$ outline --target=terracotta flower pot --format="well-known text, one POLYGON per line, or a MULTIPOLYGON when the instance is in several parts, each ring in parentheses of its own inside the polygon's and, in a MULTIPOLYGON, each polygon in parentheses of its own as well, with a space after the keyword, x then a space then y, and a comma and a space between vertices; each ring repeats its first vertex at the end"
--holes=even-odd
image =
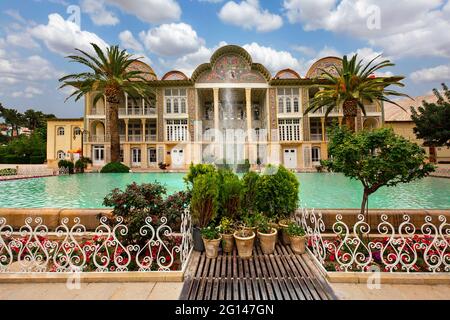
POLYGON ((292 250, 297 254, 304 254, 305 252, 305 244, 306 240, 305 236, 290 236, 291 246, 292 250))
POLYGON ((203 240, 205 248, 205 253, 207 258, 209 258, 213 259, 217 258, 220 244, 222 239, 221 235, 219 239, 210 240, 203 238, 203 240))
POLYGON ((276 245, 278 231, 274 228, 272 228, 272 233, 268 234, 262 233, 258 230, 258 237, 262 251, 265 254, 273 254, 275 250, 275 243, 276 245))
POLYGON ((287 235, 288 222, 286 221, 281 221, 277 224, 279 224, 280 230, 281 239, 284 245, 289 245, 290 243, 290 239, 288 233, 287 235))
POLYGON ((236 246, 238 251, 239 258, 240 257, 244 259, 249 258, 252 256, 253 252, 254 241, 256 236, 254 232, 252 231, 247 230, 250 235, 244 236, 240 235, 240 231, 236 231, 233 235, 236 242, 236 246))
POLYGON ((224 253, 232 253, 234 248, 234 238, 233 234, 221 234, 222 238, 222 248, 224 253))

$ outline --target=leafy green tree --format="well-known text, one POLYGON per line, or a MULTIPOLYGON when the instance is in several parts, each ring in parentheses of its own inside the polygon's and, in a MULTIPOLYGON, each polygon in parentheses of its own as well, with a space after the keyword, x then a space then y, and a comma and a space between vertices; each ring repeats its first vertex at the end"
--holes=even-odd
POLYGON ((353 133, 345 127, 341 128, 335 126, 330 131, 329 153, 330 159, 323 162, 331 171, 343 173, 346 176, 358 180, 362 183, 364 189, 361 207, 361 213, 364 214, 368 205, 369 196, 384 186, 392 187, 402 183, 408 183, 414 180, 425 177, 434 171, 434 166, 427 162, 425 151, 418 145, 394 133, 392 129, 388 128, 383 128, 370 131, 364 131, 357 133, 353 133))
POLYGON ((239 214, 241 210, 241 199, 242 183, 238 176, 232 171, 228 169, 221 169, 218 171, 219 195, 219 218, 226 217, 234 220, 237 219, 239 214))
POLYGON ((299 182, 295 174, 288 170, 283 166, 275 167, 270 165, 266 167, 265 172, 259 178, 256 183, 255 200, 256 208, 261 212, 265 214, 268 218, 273 219, 277 218, 281 220, 286 218, 293 214, 298 207, 299 197, 299 182))
POLYGON ((11 126, 12 130, 12 136, 18 136, 19 134, 19 128, 24 125, 25 121, 24 120, 24 116, 20 112, 15 109, 11 109, 5 108, 1 103, 0 106, 0 117, 4 119, 5 124, 11 126))
POLYGON ((375 72, 385 68, 394 66, 394 64, 387 59, 377 63, 374 62, 381 56, 376 57, 366 64, 355 55, 349 60, 345 55, 342 60, 342 67, 334 66, 334 73, 321 69, 324 75, 325 84, 316 85, 320 89, 310 101, 310 105, 305 111, 305 115, 311 111, 315 111, 323 107, 326 108, 325 117, 332 111, 342 107, 345 120, 347 126, 350 130, 355 131, 355 119, 359 107, 366 116, 365 103, 373 103, 379 101, 383 101, 392 103, 402 108, 402 107, 387 97, 392 96, 399 96, 410 97, 407 95, 387 88, 390 86, 395 86, 404 87, 404 83, 399 82, 405 78, 400 76, 386 77, 378 77, 374 76, 375 72))
POLYGON ((413 130, 418 139, 424 139, 424 145, 430 147, 430 159, 432 162, 436 162, 436 152, 435 147, 444 146, 450 147, 450 92, 448 88, 445 84, 442 84, 443 90, 443 95, 436 89, 432 90, 438 99, 436 103, 430 103, 423 101, 421 106, 417 110, 411 106, 412 119, 415 124, 415 126, 413 130))
POLYGON ((138 58, 134 58, 124 50, 120 50, 118 46, 112 46, 107 48, 105 53, 98 45, 91 43, 96 54, 95 56, 79 49, 75 49, 82 55, 72 55, 67 57, 72 62, 80 63, 91 70, 80 73, 67 75, 58 80, 62 83, 60 88, 69 87, 75 88, 75 90, 66 100, 72 97, 77 101, 89 94, 94 94, 93 105, 105 97, 106 101, 109 105, 108 110, 109 129, 111 137, 111 162, 120 162, 120 150, 119 119, 118 115, 119 109, 119 103, 126 93, 130 98, 141 97, 151 103, 155 96, 154 90, 145 78, 145 72, 131 69, 130 65, 141 60, 138 58))

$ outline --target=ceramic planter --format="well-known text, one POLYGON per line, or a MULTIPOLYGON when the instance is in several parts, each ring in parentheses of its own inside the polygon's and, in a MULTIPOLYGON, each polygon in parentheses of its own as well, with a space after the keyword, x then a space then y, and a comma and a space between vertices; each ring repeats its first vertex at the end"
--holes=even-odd
POLYGON ((211 240, 203 238, 204 245, 205 249, 205 253, 207 258, 213 259, 217 258, 219 250, 219 247, 222 240, 222 239, 221 235, 220 238, 211 240))
POLYGON ((280 230, 280 234, 282 242, 285 245, 289 245, 290 243, 290 239, 288 233, 287 235, 288 222, 286 221, 279 221, 278 226, 279 224, 280 230))
POLYGON ((222 238, 222 248, 224 253, 232 253, 234 248, 234 238, 233 234, 221 234, 222 238))
POLYGON ((243 258, 244 259, 249 258, 252 256, 255 237, 256 237, 255 232, 247 230, 248 234, 248 236, 244 236, 239 232, 241 231, 236 231, 233 236, 234 236, 239 257, 243 258))
POLYGON ((272 233, 268 234, 262 233, 258 230, 258 237, 262 252, 265 254, 273 254, 275 250, 275 243, 276 245, 278 231, 274 228, 272 228, 272 233))
POLYGON ((202 239, 201 233, 201 229, 197 227, 194 227, 193 230, 193 246, 195 251, 197 251, 201 252, 205 251, 204 243, 202 239))
POLYGON ((305 236, 290 236, 291 246, 292 249, 294 253, 299 254, 304 254, 305 252, 305 244, 306 240, 305 236))

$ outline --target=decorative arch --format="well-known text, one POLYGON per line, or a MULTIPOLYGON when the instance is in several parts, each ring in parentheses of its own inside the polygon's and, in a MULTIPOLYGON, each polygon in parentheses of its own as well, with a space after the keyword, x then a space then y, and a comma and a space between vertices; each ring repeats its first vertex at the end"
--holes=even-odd
POLYGON ((188 77, 182 72, 177 70, 174 70, 167 72, 162 78, 161 80, 188 80, 188 77))
POLYGON ((363 123, 363 129, 366 130, 373 130, 379 127, 379 123, 378 119, 373 117, 368 117, 370 118, 366 118, 363 123))
POLYGON ((323 76, 323 72, 320 70, 325 70, 329 72, 334 75, 338 75, 335 69, 335 67, 342 67, 342 61, 340 58, 336 57, 325 57, 315 62, 309 69, 306 75, 306 77, 311 79, 314 78, 320 78, 323 76))
POLYGON ((104 136, 105 134, 105 124, 101 121, 93 121, 91 124, 91 129, 90 131, 91 135, 98 136, 104 136))
POLYGON ((239 83, 248 82, 253 82, 262 83, 267 82, 271 79, 271 75, 267 68, 261 64, 253 62, 251 55, 242 47, 234 45, 228 45, 218 49, 211 57, 210 62, 198 66, 192 75, 192 80, 199 82, 235 82, 239 83))
POLYGON ((301 76, 295 71, 291 69, 285 69, 281 70, 275 75, 274 79, 301 79, 301 76))

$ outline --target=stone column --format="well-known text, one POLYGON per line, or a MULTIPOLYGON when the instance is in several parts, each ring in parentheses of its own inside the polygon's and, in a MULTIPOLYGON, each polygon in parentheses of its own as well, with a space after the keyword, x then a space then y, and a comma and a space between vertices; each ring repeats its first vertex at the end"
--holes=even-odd
POLYGON ((256 162, 256 157, 255 155, 256 147, 253 140, 252 123, 252 105, 251 92, 251 88, 246 88, 245 91, 246 104, 247 126, 247 157, 251 164, 257 163, 256 162))
POLYGON ((146 119, 141 119, 142 127, 142 142, 144 142, 145 144, 146 140, 146 119))
POLYGON ((125 125, 125 141, 127 144, 128 140, 128 127, 129 119, 124 119, 125 125))
POLYGON ((326 136, 325 123, 325 118, 323 117, 321 117, 321 125, 322 141, 324 142, 326 141, 326 137, 325 134, 326 136))
POLYGON ((216 159, 221 157, 220 156, 221 152, 220 153, 221 146, 219 143, 222 139, 219 138, 220 129, 219 104, 219 88, 215 88, 213 89, 214 109, 214 151, 216 159))

